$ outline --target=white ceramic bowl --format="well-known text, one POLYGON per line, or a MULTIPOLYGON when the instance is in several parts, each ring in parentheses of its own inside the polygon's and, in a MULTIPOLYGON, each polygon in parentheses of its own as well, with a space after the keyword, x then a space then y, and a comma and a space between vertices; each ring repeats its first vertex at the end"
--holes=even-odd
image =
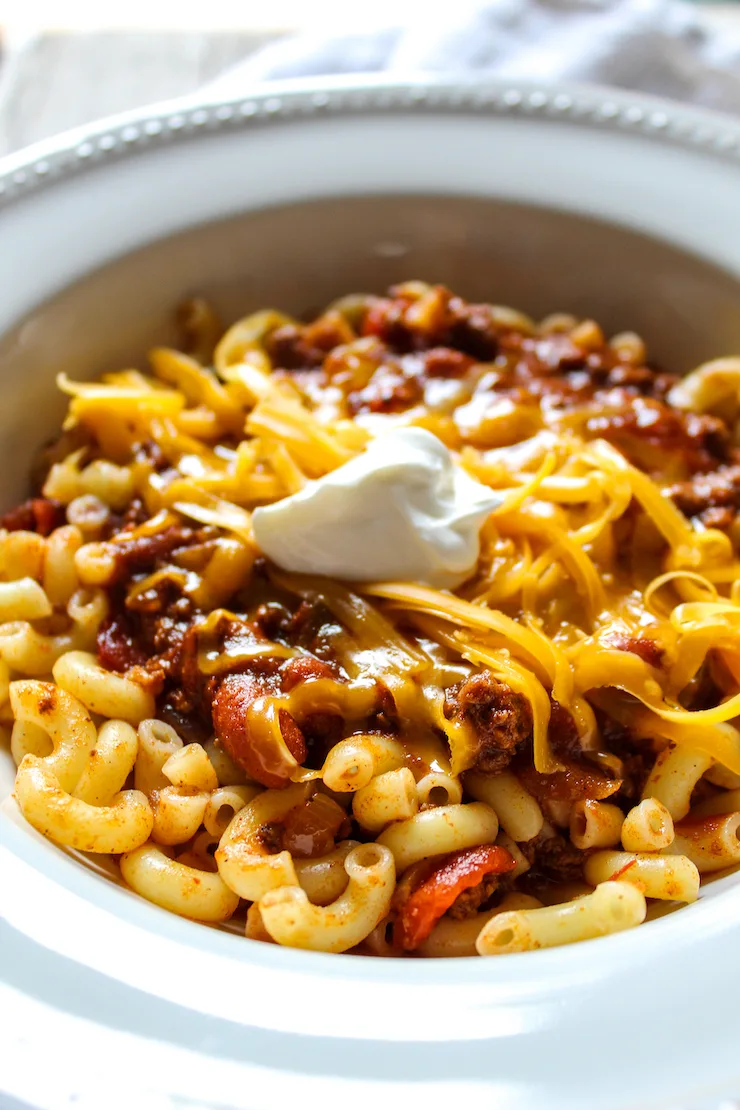
MULTIPOLYGON (((181 296, 198 290, 211 294, 227 316, 271 302, 296 310, 316 308, 337 294, 413 276, 445 281, 466 295, 507 302, 540 314, 558 309, 592 314, 612 329, 631 327, 644 333, 657 357, 679 370, 712 355, 740 350, 740 123, 659 102, 606 91, 456 82, 396 85, 365 81, 276 87, 238 103, 179 102, 106 122, 22 153, 0 165, 0 346, 3 389, 0 494, 4 506, 23 495, 25 469, 33 450, 57 425, 62 409, 51 384, 57 368, 87 376, 133 357, 167 329, 167 313, 181 296)), ((711 884, 697 904, 628 933, 567 948, 495 960, 387 961, 303 953, 255 943, 165 914, 36 835, 14 814, 11 764, 2 752, 0 785, 3 1017, 1 1080, 8 1093, 40 1107, 232 1107, 279 1110, 294 1103, 356 1109, 405 1106, 410 1098, 433 1110, 470 1098, 478 1105, 525 1110, 609 1110, 620 1107, 685 1107, 740 1091, 737 1014, 740 995, 740 876, 711 884)))

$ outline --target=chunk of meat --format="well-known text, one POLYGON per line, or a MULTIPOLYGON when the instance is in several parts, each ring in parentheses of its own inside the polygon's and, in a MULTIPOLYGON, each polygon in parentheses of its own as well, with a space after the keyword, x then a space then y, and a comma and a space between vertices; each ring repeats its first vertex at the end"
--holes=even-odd
POLYGON ((533 721, 531 709, 527 699, 496 679, 487 670, 471 677, 447 692, 444 709, 447 719, 458 717, 471 724, 476 736, 477 748, 473 768, 483 774, 497 774, 506 768, 520 747, 532 735, 533 721))
POLYGON ((184 713, 171 704, 168 699, 159 702, 157 706, 157 718, 172 726, 185 744, 196 743, 203 745, 208 741, 212 734, 212 726, 210 721, 196 714, 191 711, 184 713))
POLYGON ((447 912, 449 917, 458 920, 463 920, 479 912, 481 908, 492 896, 498 889, 501 884, 501 876, 493 874, 488 874, 477 885, 465 890, 459 894, 450 908, 447 912))
POLYGON ((301 730, 290 713, 283 709, 278 710, 277 726, 281 737, 275 737, 274 731, 250 728, 249 711, 256 700, 266 695, 265 680, 250 674, 227 675, 218 686, 212 704, 212 718, 216 735, 233 761, 245 769, 250 777, 268 787, 278 788, 287 785, 290 769, 279 739, 298 764, 303 764, 307 753, 305 739, 301 730))
POLYGON ((277 601, 269 601, 260 605, 257 609, 254 616, 254 624, 265 637, 272 640, 284 635, 289 628, 292 617, 290 610, 284 605, 277 601))
POLYGON ((526 874, 527 884, 542 879, 557 882, 569 882, 583 879, 583 865, 587 855, 558 833, 544 831, 531 841, 520 846, 532 865, 532 870, 526 874))
POLYGON ((206 677, 201 670, 198 661, 198 653, 199 649, 198 634, 195 627, 191 625, 184 633, 181 640, 180 661, 180 696, 176 700, 181 711, 187 705, 194 709, 203 705, 207 684, 206 677))
POLYGON ((666 459, 677 455, 688 472, 695 475, 701 472, 716 471, 718 464, 726 460, 729 447, 729 430, 724 422, 714 417, 683 413, 654 398, 619 398, 619 403, 611 407, 611 394, 605 393, 601 398, 603 411, 589 420, 586 426, 589 435, 605 438, 615 446, 633 463, 646 471, 661 470, 666 459))
POLYGON ((125 612, 118 612, 111 615, 102 622, 97 635, 97 653, 99 663, 107 670, 115 672, 125 672, 131 667, 143 665, 147 658, 142 646, 138 642, 130 620, 125 612))
POLYGON ((551 698, 551 713, 548 728, 548 741, 554 753, 560 758, 568 758, 572 759, 580 754, 582 749, 580 736, 574 719, 571 713, 555 699, 551 698))
POLYGON ((256 834, 256 838, 264 852, 268 854, 276 854, 283 850, 283 825, 277 822, 266 822, 258 827, 256 834))
POLYGON ((728 528, 740 513, 740 465, 722 466, 708 473, 695 475, 691 480, 670 487, 667 492, 677 506, 687 517, 699 520, 708 527, 728 528))
POLYGON ((300 647, 315 657, 331 661, 334 654, 332 639, 341 629, 323 602, 303 600, 293 614, 286 610, 280 613, 272 609, 272 605, 260 607, 256 615, 257 625, 274 639, 280 639, 295 647, 300 647))
POLYGON ((618 758, 621 764, 621 769, 618 773, 622 779, 622 784, 618 793, 614 800, 630 805, 640 798, 643 788, 655 759, 655 754, 651 741, 647 739, 640 740, 635 737, 629 728, 597 708, 596 715, 602 739, 602 746, 606 753, 610 753, 618 758))
POLYGON ((421 356, 422 372, 425 378, 457 378, 463 375, 473 363, 474 359, 460 351, 447 347, 434 347, 427 351, 421 356))
POLYGON ((481 362, 490 362, 495 358, 498 351, 498 335, 490 305, 469 304, 454 296, 449 304, 452 321, 450 327, 450 336, 452 345, 464 353, 481 362))
POLYGON ((58 501, 43 497, 36 497, 28 500, 4 514, 0 520, 0 526, 9 531, 33 531, 45 537, 65 522, 65 506, 58 501))
POLYGON ((650 666, 660 668, 663 660, 664 650, 657 642, 646 637, 636 637, 616 632, 605 635, 604 641, 611 647, 617 650, 628 652, 637 656, 650 666))
POLYGON ((423 378, 420 366, 416 362, 409 367, 401 362, 385 362, 376 369, 366 386, 349 394, 347 401, 350 411, 353 415, 363 413, 391 413, 403 411, 423 400, 423 378))
POLYGON ((621 786, 621 780, 608 778, 597 771, 584 765, 565 759, 560 760, 566 765, 564 770, 551 773, 540 773, 531 765, 521 762, 515 769, 516 776, 528 792, 540 802, 557 801, 602 800, 615 794, 621 786))
POLYGON ((296 370, 321 366, 326 350, 305 336, 306 329, 299 325, 287 324, 273 330, 266 339, 266 347, 274 366, 288 370, 296 370))
POLYGON ((170 555, 176 550, 199 540, 197 533, 189 527, 175 524, 150 535, 143 535, 127 539, 123 542, 109 545, 116 562, 116 579, 120 581, 136 571, 144 570, 154 565, 157 560, 170 555))
POLYGON ((516 862, 505 848, 494 845, 465 849, 448 855, 407 899, 399 912, 394 931, 394 944, 407 951, 413 951, 429 936, 436 923, 464 891, 478 886, 487 876, 504 874, 514 869, 516 862))
POLYGON ((307 761, 309 766, 314 767, 322 766, 332 748, 343 738, 344 730, 344 722, 340 714, 317 712, 306 714, 301 723, 301 727, 307 747, 308 752, 307 761))

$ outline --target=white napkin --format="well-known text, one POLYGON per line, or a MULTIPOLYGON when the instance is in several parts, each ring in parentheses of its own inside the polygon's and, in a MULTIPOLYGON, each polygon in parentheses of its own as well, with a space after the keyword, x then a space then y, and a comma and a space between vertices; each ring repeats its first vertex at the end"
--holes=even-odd
POLYGON ((740 113, 740 33, 722 33, 709 28, 700 8, 670 0, 457 0, 447 5, 425 4, 407 23, 361 35, 304 34, 273 43, 222 75, 208 86, 208 91, 225 96, 243 96, 256 81, 306 76, 384 71, 395 77, 413 72, 477 71, 509 79, 588 81, 641 91, 740 113))

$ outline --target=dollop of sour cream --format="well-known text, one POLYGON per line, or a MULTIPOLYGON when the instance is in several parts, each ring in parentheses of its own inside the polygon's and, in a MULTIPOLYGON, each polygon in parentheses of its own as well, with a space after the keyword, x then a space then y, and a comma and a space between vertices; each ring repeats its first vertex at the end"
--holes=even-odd
POLYGON ((426 429, 404 427, 391 430, 371 442, 364 453, 291 496, 253 512, 253 529, 256 542, 267 557, 285 570, 357 581, 403 580, 443 588, 455 588, 474 570, 480 551, 480 528, 491 511, 500 504, 503 496, 473 479, 456 463, 446 446, 426 429))

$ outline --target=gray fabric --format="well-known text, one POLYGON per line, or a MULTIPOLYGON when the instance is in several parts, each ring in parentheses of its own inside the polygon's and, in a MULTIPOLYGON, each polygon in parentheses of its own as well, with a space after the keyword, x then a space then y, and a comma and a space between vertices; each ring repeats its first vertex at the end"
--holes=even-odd
POLYGON ((721 34, 705 26, 700 8, 672 0, 458 0, 447 6, 430 5, 425 16, 366 35, 325 36, 306 34, 271 44, 209 85, 208 90, 225 95, 243 95, 255 81, 295 77, 382 71, 396 76, 416 72, 478 71, 513 80, 522 79, 587 81, 652 93, 740 113, 740 34, 721 34))

